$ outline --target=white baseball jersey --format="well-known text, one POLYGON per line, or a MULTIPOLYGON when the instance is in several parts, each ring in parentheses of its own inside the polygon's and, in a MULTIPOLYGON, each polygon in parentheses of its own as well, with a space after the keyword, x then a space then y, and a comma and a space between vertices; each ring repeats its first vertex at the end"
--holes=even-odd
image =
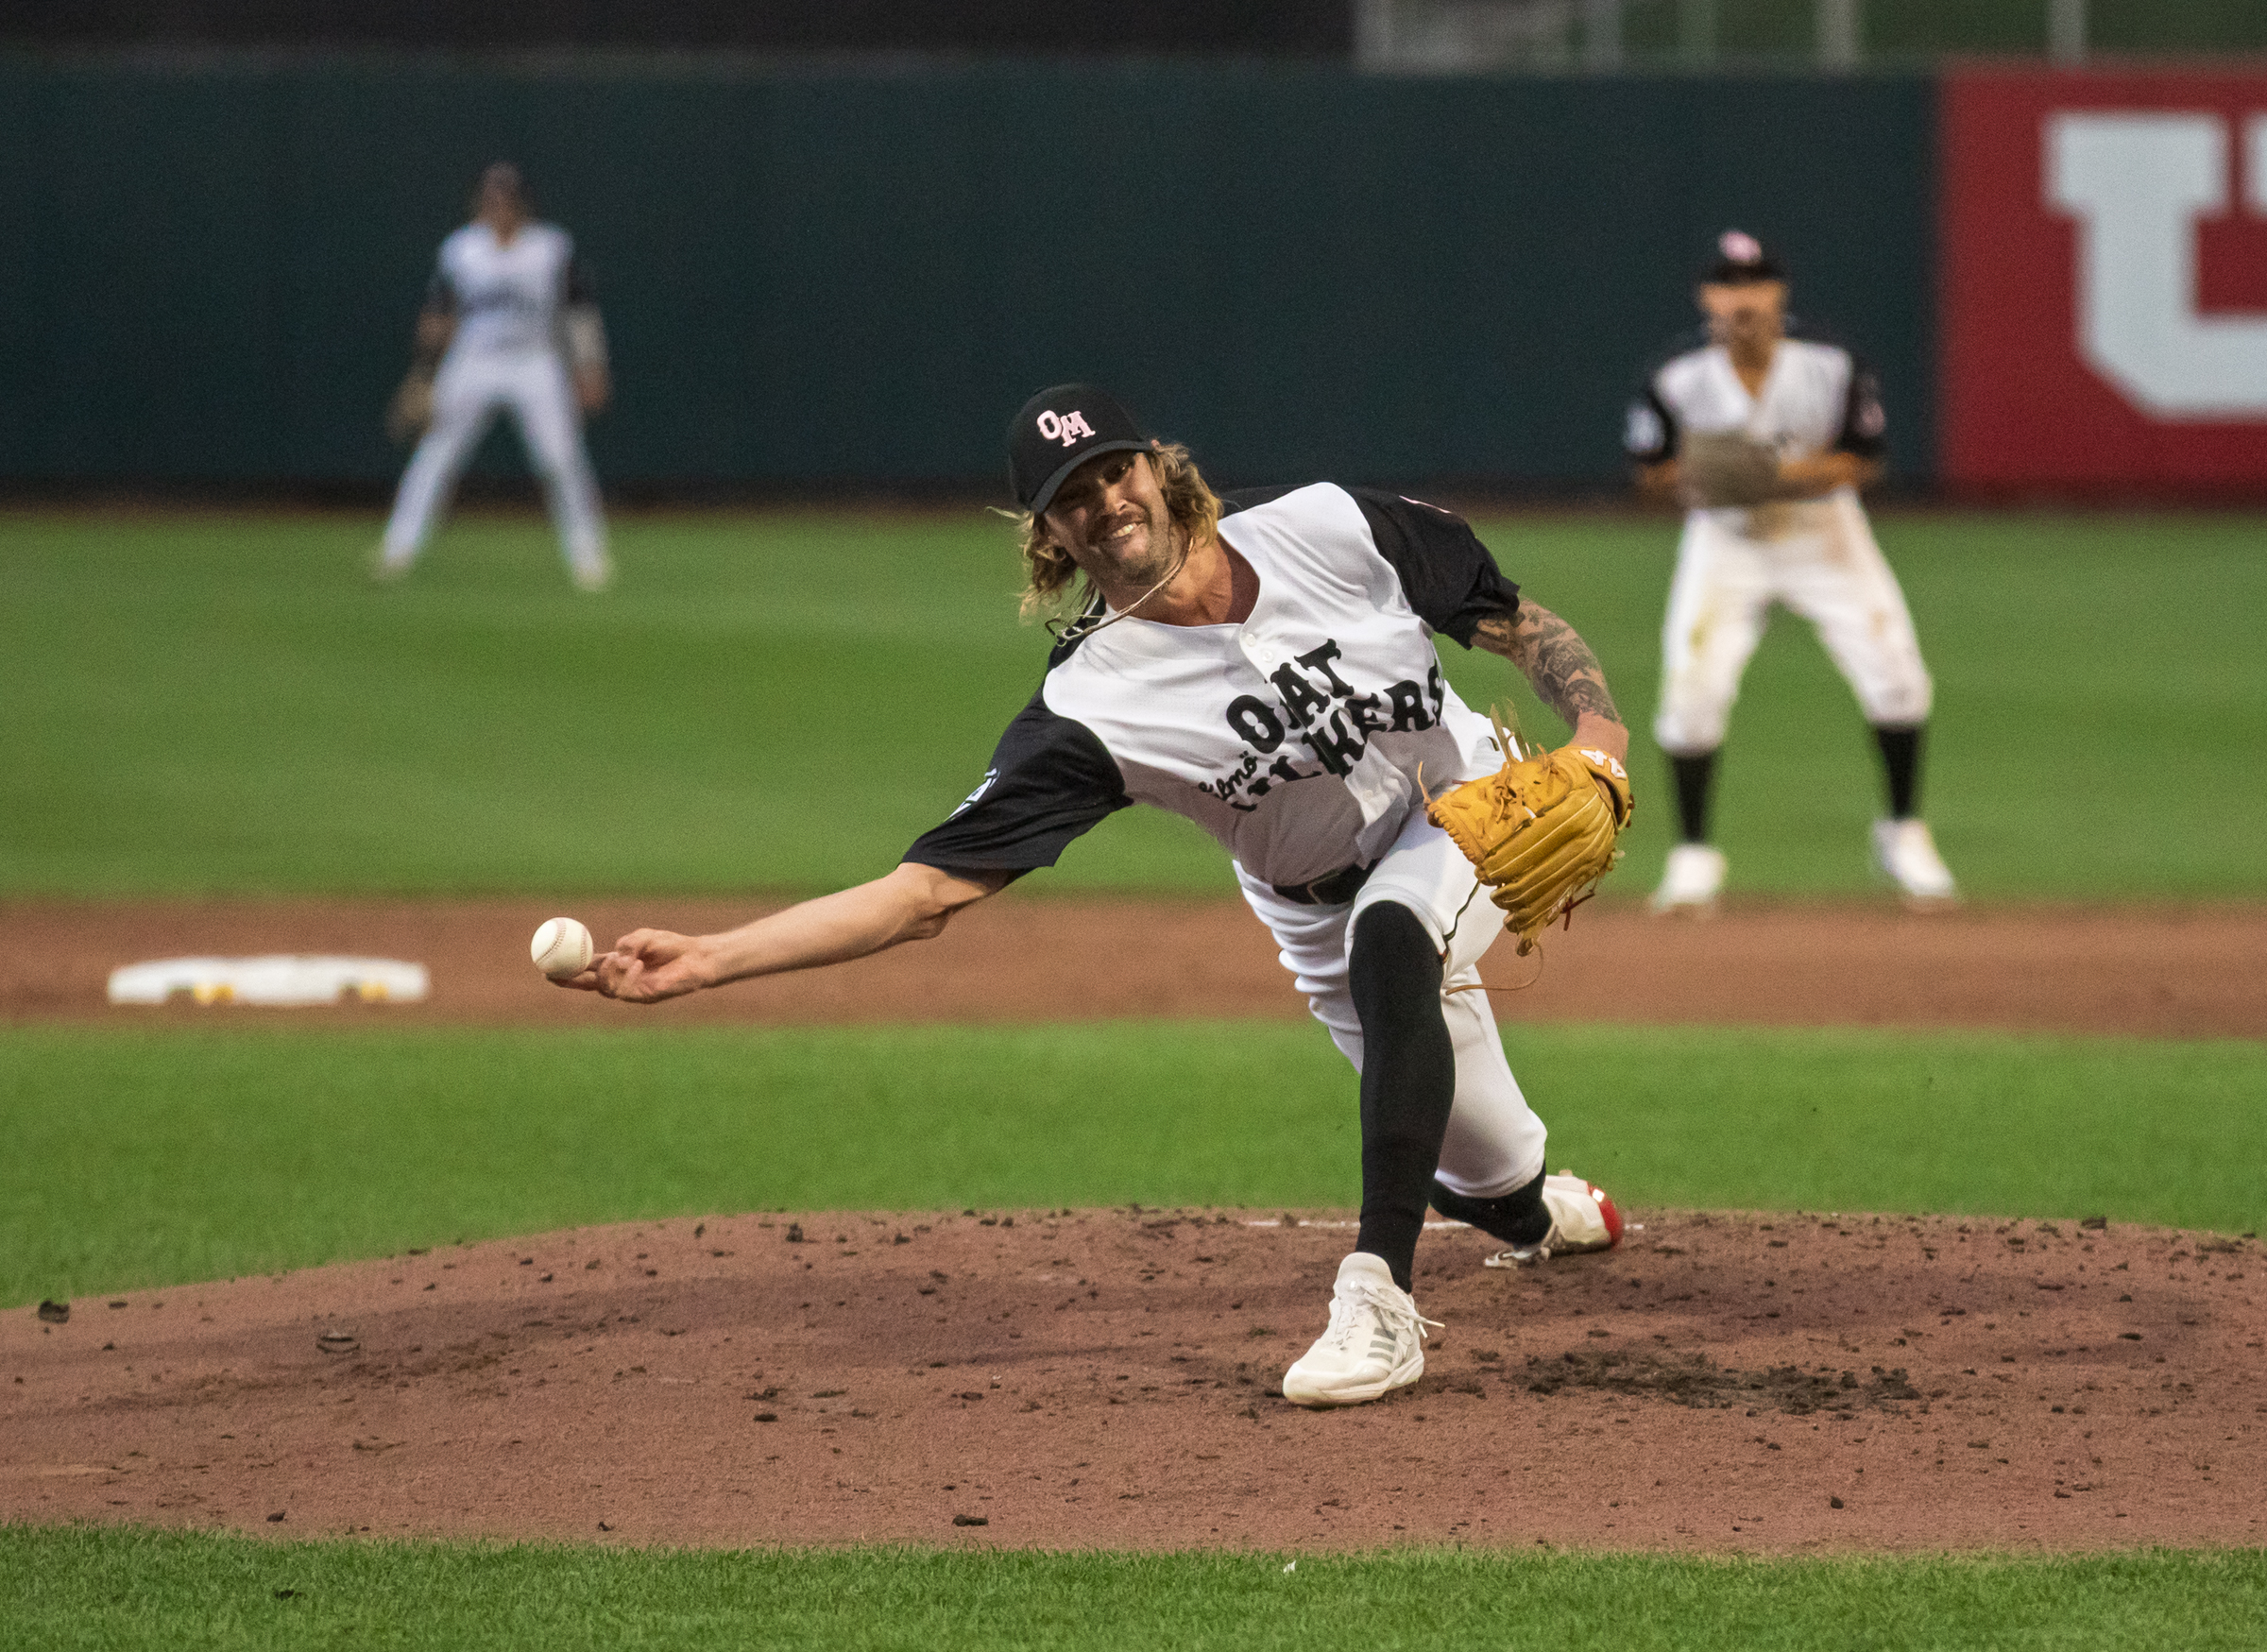
MULTIPOLYGON (((1933 691, 1901 588, 1874 538, 1855 489, 1843 486, 1818 498, 1687 512, 1662 633, 1663 665, 1654 735, 1664 749, 1678 755, 1712 751, 1724 741, 1745 668, 1762 639, 1771 605, 1782 603, 1812 622, 1869 721, 1883 727, 1917 724, 1929 715, 1933 691)), ((1875 378, 1846 348, 1790 327, 1756 395, 1743 385, 1725 349, 1700 335, 1682 342, 1652 371, 1628 411, 1624 444, 1640 464, 1675 458, 1685 433, 1742 433, 1794 458, 1841 450, 1872 459, 1883 451, 1884 417, 1875 378)))
POLYGON ((1445 684, 1433 639, 1441 632, 1467 647, 1481 619, 1517 611, 1517 590, 1461 518, 1427 504, 1384 493, 1319 485, 1228 496, 1219 534, 1257 572, 1258 598, 1243 623, 1190 627, 1129 618, 1056 646, 1039 691, 1008 728, 980 786, 950 818, 914 843, 905 859, 946 870, 1026 870, 1052 864, 1070 842, 1116 809, 1142 802, 1188 817, 1218 839, 1251 877, 1269 885, 1301 885, 1381 858, 1423 802, 1418 777, 1431 793, 1500 766, 1491 727, 1445 684))
MULTIPOLYGON (((1640 464, 1660 463, 1678 455, 1683 434, 1740 433, 1774 448, 1784 457, 1808 457, 1837 450, 1875 458, 1883 451, 1885 421, 1875 376, 1846 349, 1790 323, 1758 395, 1743 384, 1724 348, 1700 335, 1682 341, 1647 375, 1643 390, 1628 409, 1624 440, 1628 454, 1640 464)), ((1748 514, 1737 508, 1712 512, 1737 532, 1748 514)))
POLYGON ((582 433, 582 418, 558 336, 562 307, 594 301, 567 232, 553 224, 524 224, 506 245, 484 223, 475 221, 451 234, 442 246, 426 303, 456 317, 456 332, 434 381, 434 418, 402 478, 384 539, 384 568, 405 571, 424 548, 456 480, 500 410, 509 409, 520 425, 567 556, 579 581, 600 587, 609 576, 603 509, 582 433))
POLYGON ((458 324, 450 353, 520 352, 557 347, 560 310, 566 305, 592 302, 588 279, 574 256, 572 239, 562 228, 546 223, 524 224, 505 245, 486 223, 475 221, 452 233, 442 245, 428 300, 433 307, 453 313, 458 324))

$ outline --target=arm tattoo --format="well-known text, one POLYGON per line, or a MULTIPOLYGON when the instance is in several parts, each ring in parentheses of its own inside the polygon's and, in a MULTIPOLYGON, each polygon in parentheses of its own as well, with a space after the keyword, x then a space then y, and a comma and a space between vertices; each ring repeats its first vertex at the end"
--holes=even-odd
POLYGON ((1572 728, 1583 714, 1594 714, 1615 723, 1622 722, 1594 655, 1566 622, 1535 603, 1524 600, 1513 616, 1493 615, 1478 622, 1474 643, 1510 661, 1524 673, 1537 695, 1572 728))

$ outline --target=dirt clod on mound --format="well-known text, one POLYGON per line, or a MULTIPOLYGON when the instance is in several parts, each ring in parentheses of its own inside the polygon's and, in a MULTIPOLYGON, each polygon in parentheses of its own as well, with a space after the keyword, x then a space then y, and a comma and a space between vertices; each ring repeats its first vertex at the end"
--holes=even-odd
POLYGON ((1494 1244, 1468 1229, 1427 1232, 1414 1286, 1437 1333, 1423 1381, 1373 1405, 1308 1413, 1280 1399, 1282 1371, 1320 1331, 1351 1223, 1153 1210, 912 1216, 748 1216, 584 1230, 127 1297, 94 1322, 45 1323, 27 1303, 0 1318, 0 1520, 130 1522, 271 1531, 270 1513, 289 1510, 289 1530, 716 1544, 903 1541, 1028 1546, 1366 1545, 1403 1542, 1710 1549, 2261 1543, 2267 1432, 2258 1409, 2267 1322, 2256 1241, 2132 1228, 1878 1217, 1747 1217, 1638 1211, 1623 1250, 1508 1271, 1480 1266, 1494 1244))
POLYGON ((1720 1367, 1704 1354, 1682 1355, 1566 1353, 1553 1362, 1539 1354, 1527 1356, 1527 1392, 1547 1397, 1570 1388, 1656 1398, 1696 1408, 1769 1407, 1794 1416, 1827 1410, 1847 1422, 1861 1408, 1880 1409, 1894 1402, 1919 1400, 1902 1367, 1885 1372, 1878 1364, 1863 1381, 1852 1370, 1810 1373, 1791 1364, 1750 1372, 1720 1367))

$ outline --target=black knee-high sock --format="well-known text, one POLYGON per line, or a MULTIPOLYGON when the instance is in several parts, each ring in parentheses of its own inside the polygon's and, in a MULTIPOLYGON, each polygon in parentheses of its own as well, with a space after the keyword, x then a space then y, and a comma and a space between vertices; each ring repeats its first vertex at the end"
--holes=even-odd
POLYGON ((1918 809, 1921 749, 1925 724, 1900 726, 1874 726, 1874 733, 1883 763, 1890 819, 1899 820, 1913 818, 1918 809))
POLYGON ((1510 1246, 1537 1244, 1548 1235, 1552 1218, 1542 1199, 1545 1172, 1540 1168, 1532 1180, 1508 1194, 1489 1199, 1474 1199, 1454 1193, 1436 1179, 1430 1197, 1433 1207, 1451 1219, 1464 1221, 1510 1246))
POLYGON ((1710 796, 1716 753, 1713 750, 1696 754, 1674 754, 1670 756, 1679 809, 1681 843, 1703 843, 1707 841, 1710 796))
POLYGON ((1441 1007, 1442 962, 1428 933, 1407 908, 1386 901, 1366 911, 1355 925, 1350 959, 1350 986, 1365 1041, 1360 1089, 1363 1197, 1355 1249, 1384 1258, 1397 1285, 1406 1290, 1454 1098, 1456 1055, 1441 1007))

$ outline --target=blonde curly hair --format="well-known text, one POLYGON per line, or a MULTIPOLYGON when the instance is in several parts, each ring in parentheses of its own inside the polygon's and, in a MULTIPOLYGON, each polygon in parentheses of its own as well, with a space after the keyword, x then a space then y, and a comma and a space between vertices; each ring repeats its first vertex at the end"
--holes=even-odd
MULTIPOLYGON (((1026 622, 1084 608, 1094 593, 1091 580, 1086 581, 1072 599, 1071 587, 1079 570, 1068 552, 1052 541, 1042 517, 1027 511, 1014 514, 1027 579, 1018 608, 1026 622)), ((1221 502, 1205 482, 1185 444, 1158 442, 1142 453, 1154 468, 1169 516, 1193 545, 1212 536, 1221 515, 1221 502)))

